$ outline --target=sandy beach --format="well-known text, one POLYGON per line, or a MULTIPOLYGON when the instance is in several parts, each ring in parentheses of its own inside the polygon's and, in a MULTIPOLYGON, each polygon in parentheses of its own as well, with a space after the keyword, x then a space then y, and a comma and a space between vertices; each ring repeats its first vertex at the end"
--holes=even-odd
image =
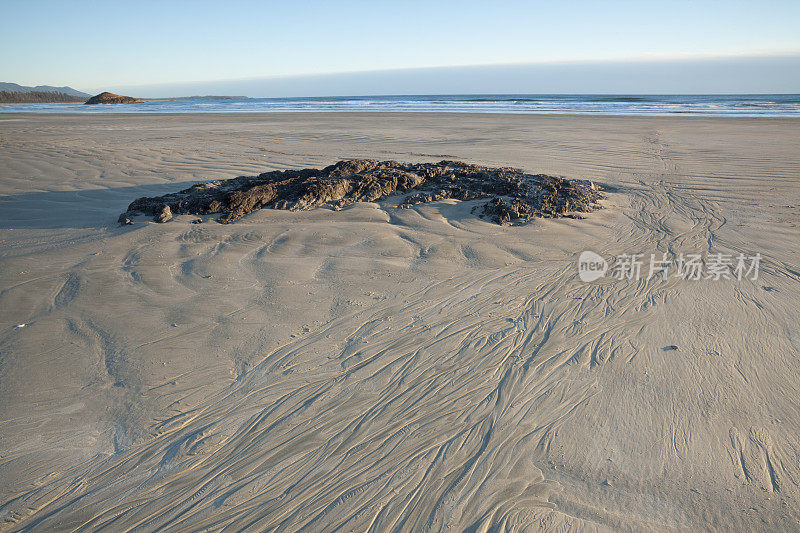
POLYGON ((274 114, 90 115, 0 114, 0 530, 341 531, 666 530, 800 530, 800 123, 797 119, 385 113, 278 113, 274 114), (401 195, 379 202, 301 212, 261 210, 228 225, 184 215, 162 225, 142 220, 120 227, 116 219, 137 197, 162 195, 205 181, 284 169, 317 168, 351 158, 429 162, 449 159, 593 181, 607 190, 603 208, 580 219, 540 219, 526 225, 502 227, 474 216, 475 202, 448 200, 399 209, 401 195), (607 258, 625 254, 651 254, 761 254, 758 279, 578 279, 577 257, 587 249, 607 258))

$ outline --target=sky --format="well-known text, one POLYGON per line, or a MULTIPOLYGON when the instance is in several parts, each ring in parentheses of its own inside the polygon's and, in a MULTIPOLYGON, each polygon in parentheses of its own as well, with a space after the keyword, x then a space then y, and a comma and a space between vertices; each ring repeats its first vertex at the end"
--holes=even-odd
MULTIPOLYGON (((398 80, 409 90, 438 87, 431 79, 446 81, 448 73, 468 71, 462 93, 482 92, 474 82, 501 67, 553 74, 554 65, 571 66, 573 81, 560 92, 596 92, 603 84, 581 82, 581 68, 609 67, 599 78, 608 82, 625 64, 642 66, 634 92, 692 92, 698 81, 714 82, 714 74, 703 75, 703 68, 677 69, 678 82, 685 82, 686 90, 675 90, 674 79, 653 80, 648 86, 645 66, 709 63, 730 66, 731 60, 751 61, 769 57, 763 65, 776 65, 772 70, 756 69, 771 82, 762 92, 786 92, 797 84, 797 72, 787 72, 776 58, 800 58, 800 1, 578 1, 410 1, 400 2, 341 0, 337 2, 203 1, 173 0, 93 3, 37 0, 0 0, 0 80, 29 85, 67 85, 89 92, 119 88, 138 89, 143 97, 154 91, 225 88, 249 96, 280 96, 276 90, 325 94, 319 82, 336 78, 344 94, 367 94, 371 83, 364 84, 364 74, 398 80), (659 90, 669 80, 670 91, 659 90), (248 80, 237 85, 230 80, 248 80)), ((738 85, 734 79, 728 92, 747 92, 748 76, 743 75, 738 85)))

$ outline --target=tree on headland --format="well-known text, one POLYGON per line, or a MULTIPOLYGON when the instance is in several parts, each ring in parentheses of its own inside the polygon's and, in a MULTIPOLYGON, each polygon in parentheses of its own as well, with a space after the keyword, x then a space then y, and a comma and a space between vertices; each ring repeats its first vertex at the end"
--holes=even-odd
POLYGON ((18 92, 0 91, 0 103, 83 103, 88 99, 84 97, 74 96, 59 92, 34 91, 24 92, 18 92))
POLYGON ((103 92, 92 97, 85 101, 85 104, 119 104, 142 103, 142 100, 133 97, 120 95, 108 92, 103 92))

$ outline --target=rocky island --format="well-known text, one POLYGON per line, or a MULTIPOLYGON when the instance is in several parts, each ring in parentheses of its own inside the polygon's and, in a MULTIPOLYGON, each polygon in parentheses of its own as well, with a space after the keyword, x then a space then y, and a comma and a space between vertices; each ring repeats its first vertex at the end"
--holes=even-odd
POLYGON ((142 100, 128 96, 120 95, 108 92, 103 92, 90 98, 85 103, 86 105, 103 104, 113 104, 136 103, 141 103, 142 100))
POLYGON ((394 161, 348 160, 320 169, 274 171, 257 175, 195 184, 188 189, 158 197, 143 197, 133 201, 119 219, 120 223, 129 224, 133 216, 140 214, 152 216, 156 222, 167 222, 176 214, 202 215, 220 213, 219 223, 230 223, 258 209, 267 208, 297 211, 327 206, 337 210, 359 201, 377 201, 397 192, 415 192, 400 202, 400 207, 410 207, 416 204, 451 198, 461 200, 489 199, 486 203, 475 208, 479 215, 501 225, 525 222, 537 217, 575 216, 576 212, 588 212, 599 208, 598 202, 604 196, 593 182, 571 180, 540 174, 533 175, 514 168, 491 168, 454 161, 442 161, 438 163, 405 163, 394 161))

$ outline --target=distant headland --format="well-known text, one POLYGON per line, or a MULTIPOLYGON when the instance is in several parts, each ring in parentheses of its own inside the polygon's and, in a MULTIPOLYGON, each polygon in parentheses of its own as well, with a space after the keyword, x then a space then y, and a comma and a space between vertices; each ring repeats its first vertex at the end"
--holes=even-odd
POLYGON ((133 97, 120 95, 108 92, 103 92, 92 97, 85 101, 85 105, 110 104, 142 103, 144 101, 133 97))
POLYGON ((104 92, 94 96, 67 86, 60 87, 47 85, 31 86, 25 86, 10 82, 0 82, 0 104, 43 103, 76 103, 97 104, 140 103, 146 101, 233 100, 250 99, 244 96, 236 96, 214 95, 153 98, 140 99, 135 97, 119 95, 109 92, 104 92))
POLYGON ((90 95, 67 86, 59 87, 44 85, 31 87, 9 82, 0 82, 0 103, 80 103, 85 102, 90 95))

